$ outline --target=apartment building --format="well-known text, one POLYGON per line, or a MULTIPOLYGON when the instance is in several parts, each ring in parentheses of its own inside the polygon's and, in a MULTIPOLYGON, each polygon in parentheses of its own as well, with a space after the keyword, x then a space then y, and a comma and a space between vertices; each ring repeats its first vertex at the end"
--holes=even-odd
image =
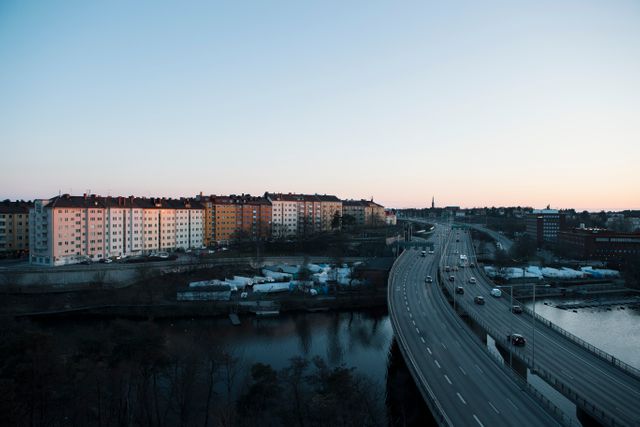
POLYGON ((34 205, 30 202, 18 201, 13 202, 7 200, 0 202, 0 256, 12 255, 27 252, 29 248, 29 209, 34 205))
POLYGON ((376 203, 372 200, 344 200, 342 203, 342 215, 347 215, 353 218, 355 226, 381 226, 385 224, 385 211, 383 206, 376 203))
POLYGON ((214 243, 225 244, 235 239, 242 238, 256 239, 267 238, 271 235, 271 219, 272 215, 271 204, 266 198, 244 194, 239 195, 219 196, 214 195, 208 196, 198 196, 205 209, 205 240, 209 246, 214 243))
MULTIPOLYGON (((321 206, 321 231, 330 231, 334 229, 334 219, 336 216, 341 217, 342 215, 343 201, 333 195, 315 195, 319 198, 321 206)), ((337 225, 339 226, 339 221, 337 225)))
POLYGON ((103 197, 94 195, 72 196, 66 194, 49 199, 36 200, 29 214, 31 255, 30 260, 33 264, 52 265, 60 265, 72 263, 88 258, 97 261, 101 259, 112 257, 147 254, 152 252, 179 249, 198 248, 203 245, 203 224, 204 208, 200 203, 186 199, 157 199, 126 197, 103 197))
POLYGON ((272 236, 276 238, 293 237, 298 236, 299 220, 300 217, 298 203, 299 199, 292 194, 265 193, 265 198, 271 203, 272 211, 272 218, 271 222, 272 228, 272 236))
POLYGON ((315 195, 288 193, 265 193, 265 197, 272 203, 272 235, 277 238, 292 237, 302 237, 332 230, 333 220, 336 215, 340 216, 342 212, 342 201, 333 195, 315 195))

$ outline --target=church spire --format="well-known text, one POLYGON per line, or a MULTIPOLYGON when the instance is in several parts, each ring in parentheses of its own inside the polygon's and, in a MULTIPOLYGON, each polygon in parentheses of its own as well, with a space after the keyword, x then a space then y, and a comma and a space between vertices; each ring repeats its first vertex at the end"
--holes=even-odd
POLYGON ((432 196, 432 200, 431 207, 432 209, 435 208, 435 200, 434 196, 432 196))

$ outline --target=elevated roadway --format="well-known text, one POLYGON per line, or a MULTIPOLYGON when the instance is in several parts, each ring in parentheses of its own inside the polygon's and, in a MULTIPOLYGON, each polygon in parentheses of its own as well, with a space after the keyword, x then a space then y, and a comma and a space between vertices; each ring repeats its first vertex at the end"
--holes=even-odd
POLYGON ((520 380, 490 354, 484 344, 464 323, 447 302, 437 282, 437 272, 446 233, 440 229, 435 232, 435 254, 422 257, 419 250, 407 250, 397 260, 390 275, 388 293, 388 301, 391 320, 400 348, 412 374, 435 418, 440 425, 455 426, 495 426, 499 425, 546 426, 563 424, 559 412, 548 402, 539 399, 532 387, 520 380), (433 276, 433 283, 424 283, 427 275, 433 276))

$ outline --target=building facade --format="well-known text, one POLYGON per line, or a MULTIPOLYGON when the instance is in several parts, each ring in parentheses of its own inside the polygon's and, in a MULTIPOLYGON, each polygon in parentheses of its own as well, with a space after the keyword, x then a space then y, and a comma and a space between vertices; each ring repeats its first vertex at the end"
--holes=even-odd
POLYGON ((334 195, 302 194, 286 193, 265 193, 265 197, 272 203, 272 235, 277 238, 296 237, 304 237, 323 232, 331 231, 335 225, 339 226, 339 221, 333 220, 336 216, 340 217, 342 213, 342 201, 334 195))
POLYGON ((216 244, 226 244, 239 238, 256 239, 262 239, 270 237, 271 233, 272 205, 266 198, 244 194, 240 195, 219 196, 213 195, 199 198, 205 207, 205 217, 208 224, 205 229, 207 245, 216 244))
POLYGON ((95 261, 113 257, 148 254, 153 252, 179 249, 200 248, 203 244, 203 224, 204 208, 200 203, 187 199, 157 199, 126 197, 102 197, 94 195, 73 196, 63 195, 50 199, 36 200, 29 214, 30 232, 29 240, 32 247, 29 260, 34 264, 51 265, 61 265, 73 263, 88 259, 95 261))
POLYGON ((558 234, 562 228, 564 230, 565 219, 565 215, 557 210, 551 209, 534 209, 531 213, 526 216, 526 233, 534 239, 539 247, 546 243, 556 243, 558 240, 558 234))
POLYGON ((27 253, 29 249, 29 209, 34 205, 30 202, 17 201, 13 202, 7 200, 0 202, 0 254, 2 256, 27 253))
POLYGON ((354 218, 354 226, 362 226, 373 227, 385 225, 385 210, 383 206, 376 203, 371 200, 370 201, 362 199, 360 200, 344 200, 342 204, 342 212, 343 216, 347 215, 354 218))
POLYGON ((610 231, 605 229, 590 228, 579 228, 572 230, 560 231, 558 236, 559 244, 564 246, 568 250, 575 256, 582 259, 608 261, 622 261, 628 258, 640 255, 640 233, 626 233, 610 231))

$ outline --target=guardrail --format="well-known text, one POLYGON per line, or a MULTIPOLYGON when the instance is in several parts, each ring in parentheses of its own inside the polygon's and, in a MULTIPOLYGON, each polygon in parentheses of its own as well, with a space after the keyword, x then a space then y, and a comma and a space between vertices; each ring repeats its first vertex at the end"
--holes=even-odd
POLYGON ((392 294, 392 281, 397 269, 398 260, 404 255, 400 255, 394 263, 389 273, 388 286, 388 301, 390 317, 393 329, 398 337, 399 347, 413 376, 420 379, 419 383, 422 395, 437 423, 441 426, 449 427, 453 425, 437 398, 425 379, 420 372, 414 359, 408 349, 405 338, 397 320, 391 306, 393 301, 392 294))
MULTIPOLYGON (((524 312, 531 316, 536 320, 563 336, 577 345, 582 347, 594 355, 620 369, 624 372, 640 380, 640 370, 618 359, 612 355, 590 344, 584 340, 571 333, 538 314, 514 298, 514 302, 516 302, 522 306, 524 312)), ((488 283, 497 286, 489 276, 485 273, 484 268, 477 266, 479 272, 488 283)), ((477 265, 477 257, 475 253, 475 248, 472 243, 473 256, 476 260, 477 265)))

